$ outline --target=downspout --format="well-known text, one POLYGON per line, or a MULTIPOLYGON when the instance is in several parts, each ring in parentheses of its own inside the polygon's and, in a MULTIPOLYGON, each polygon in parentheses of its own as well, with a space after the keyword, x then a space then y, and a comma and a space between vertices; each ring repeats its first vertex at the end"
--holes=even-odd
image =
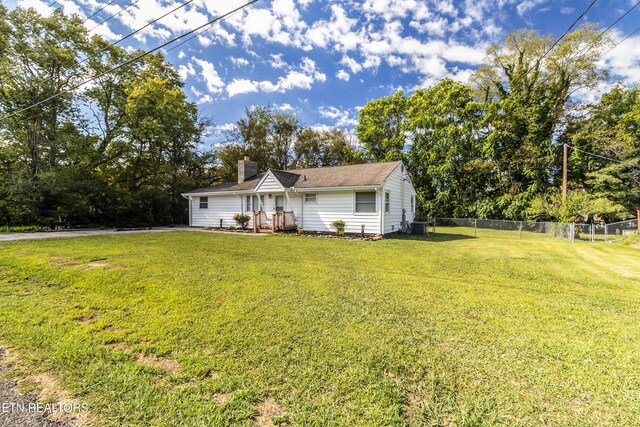
POLYGON ((380 229, 379 231, 380 235, 384 235, 384 187, 381 187, 375 191, 379 192, 380 196, 381 203, 379 204, 380 208, 380 229))
POLYGON ((300 227, 297 228, 303 228, 304 230, 304 199, 302 193, 298 193, 296 188, 291 186, 291 190, 298 195, 299 195, 301 203, 300 218, 300 227))
POLYGON ((237 192, 233 192, 233 195, 239 198, 241 203, 240 210, 240 212, 246 214, 246 212, 244 212, 244 210, 243 197, 237 194, 237 192))

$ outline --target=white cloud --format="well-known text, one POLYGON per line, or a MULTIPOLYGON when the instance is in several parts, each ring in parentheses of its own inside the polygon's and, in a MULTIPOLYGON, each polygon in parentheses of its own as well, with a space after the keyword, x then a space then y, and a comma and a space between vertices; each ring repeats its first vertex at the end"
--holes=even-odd
POLYGON ((278 69, 282 69, 287 67, 288 65, 282 58, 283 54, 272 54, 270 55, 271 59, 269 63, 272 68, 278 69))
POLYGON ((226 90, 229 97, 233 97, 234 96, 246 93, 259 92, 258 83, 251 81, 247 79, 235 79, 227 85, 226 90))
POLYGON ((345 81, 349 81, 350 77, 350 74, 346 71, 343 68, 336 73, 336 77, 341 80, 345 81))
POLYGON ((193 76, 195 76, 196 73, 192 63, 188 63, 187 65, 181 64, 178 68, 178 72, 182 80, 185 81, 188 77, 193 76))
POLYGON ((546 0, 525 0, 520 3, 516 8, 519 15, 522 16, 524 15, 538 6, 546 2, 546 0))
POLYGON ((298 70, 290 70, 286 75, 279 77, 277 81, 273 82, 268 80, 256 81, 245 79, 234 79, 227 87, 227 93, 230 97, 244 93, 261 92, 271 93, 274 92, 284 92, 294 89, 302 89, 309 90, 317 82, 322 82, 326 81, 326 75, 317 69, 316 63, 309 58, 303 58, 302 62, 298 70))
POLYGON ((230 57, 231 62, 235 65, 238 66, 245 66, 249 64, 249 62, 246 58, 238 57, 230 57))
POLYGON ((640 45, 640 35, 633 36, 622 42, 624 36, 622 32, 615 32, 613 35, 615 41, 620 44, 604 55, 600 65, 609 69, 612 75, 628 83, 636 82, 640 82, 640 50, 636 47, 640 45))
POLYGON ((200 66, 201 70, 201 75, 205 82, 208 90, 213 93, 219 93, 224 89, 225 85, 215 69, 213 64, 205 60, 194 58, 193 62, 200 66))
POLYGON ((280 111, 286 112, 291 111, 295 111, 295 108, 293 107, 288 103, 284 103, 282 104, 274 104, 274 108, 275 108, 280 111))
POLYGON ((361 71, 363 67, 362 66, 361 64, 354 59, 346 55, 345 55, 340 62, 340 64, 350 68, 351 72, 355 74, 361 71))
POLYGON ((342 110, 333 106, 326 107, 320 107, 318 111, 321 117, 327 118, 332 120, 335 122, 335 126, 340 127, 353 127, 357 124, 357 120, 355 118, 351 117, 351 113, 347 110, 342 110))

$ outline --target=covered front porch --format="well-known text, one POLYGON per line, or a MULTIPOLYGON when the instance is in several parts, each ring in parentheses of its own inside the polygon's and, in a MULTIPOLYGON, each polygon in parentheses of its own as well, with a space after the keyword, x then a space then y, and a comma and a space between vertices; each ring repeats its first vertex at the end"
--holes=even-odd
POLYGON ((254 232, 268 231, 272 232, 297 230, 297 225, 295 215, 292 208, 292 202, 285 192, 265 192, 245 196, 245 213, 251 217, 251 225, 254 232))

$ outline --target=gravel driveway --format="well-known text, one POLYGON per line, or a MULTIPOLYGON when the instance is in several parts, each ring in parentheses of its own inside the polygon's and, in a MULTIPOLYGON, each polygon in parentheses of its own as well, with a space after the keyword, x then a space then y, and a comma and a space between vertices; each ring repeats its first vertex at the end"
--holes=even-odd
MULTIPOLYGON (((47 414, 23 412, 19 410, 11 410, 11 405, 16 408, 23 404, 26 409, 29 404, 34 404, 38 402, 36 396, 28 394, 26 395, 19 394, 15 389, 16 383, 11 381, 0 378, 0 427, 73 427, 73 425, 66 421, 50 420, 47 414)), ((0 348, 0 374, 6 369, 2 365, 4 358, 4 349, 0 348)))
POLYGON ((34 239, 55 238, 76 237, 102 235, 119 234, 149 233, 156 232, 163 232, 193 230, 187 227, 173 227, 171 228, 161 228, 134 230, 125 230, 119 231, 112 229, 72 230, 64 231, 39 232, 19 233, 0 233, 0 241, 9 241, 34 239))

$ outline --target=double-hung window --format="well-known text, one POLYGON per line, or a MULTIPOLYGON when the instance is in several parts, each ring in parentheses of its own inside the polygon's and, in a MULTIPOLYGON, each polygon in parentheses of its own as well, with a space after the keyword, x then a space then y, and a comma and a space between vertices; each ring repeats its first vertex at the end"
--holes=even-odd
POLYGON ((376 194, 375 190, 370 192, 356 192, 355 197, 355 213, 376 213, 376 194))
POLYGON ((245 211, 248 212, 260 211, 261 209, 261 205, 264 206, 264 195, 260 195, 260 199, 259 200, 257 195, 247 195, 246 198, 245 211))
POLYGON ((200 197, 199 200, 199 208, 202 209, 208 209, 208 197, 200 197))
POLYGON ((415 206, 414 196, 412 194, 410 197, 410 211, 413 212, 414 212, 415 206))
POLYGON ((284 196, 280 195, 276 195, 278 196, 275 196, 275 210, 278 211, 284 211, 284 196))
POLYGON ((386 213, 390 212, 390 194, 391 193, 387 192, 385 194, 385 211, 386 213))

